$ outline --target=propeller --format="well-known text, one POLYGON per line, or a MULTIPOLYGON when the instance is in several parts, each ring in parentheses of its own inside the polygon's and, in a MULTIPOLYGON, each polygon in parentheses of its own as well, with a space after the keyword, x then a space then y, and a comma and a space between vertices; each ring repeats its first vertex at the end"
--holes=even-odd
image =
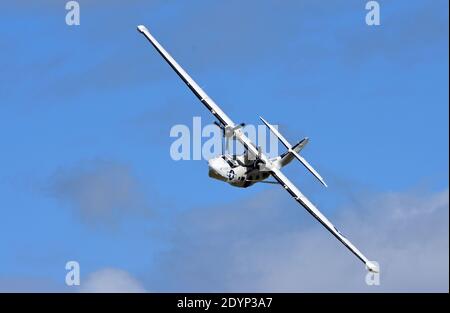
POLYGON ((212 122, 222 130, 222 134, 225 139, 225 148, 224 150, 224 145, 222 140, 222 153, 223 155, 225 151, 228 152, 230 151, 230 139, 234 139, 234 135, 236 130, 240 128, 245 127, 245 123, 241 123, 233 127, 228 125, 224 126, 216 121, 212 122))

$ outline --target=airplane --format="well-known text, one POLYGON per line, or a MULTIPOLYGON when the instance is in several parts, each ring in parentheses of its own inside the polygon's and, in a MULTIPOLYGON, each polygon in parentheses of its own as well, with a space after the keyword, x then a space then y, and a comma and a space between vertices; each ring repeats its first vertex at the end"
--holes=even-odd
POLYGON ((262 122, 274 133, 288 151, 275 158, 269 158, 241 131, 245 124, 235 124, 222 110, 182 68, 151 34, 143 24, 136 27, 146 38, 200 101, 212 114, 219 122, 214 122, 221 129, 226 140, 235 139, 245 147, 245 153, 241 155, 230 155, 226 153, 208 161, 209 177, 226 182, 237 187, 248 187, 259 182, 267 182, 266 179, 271 176, 275 179, 275 183, 280 185, 301 205, 359 259, 365 264, 367 270, 374 273, 378 273, 379 269, 377 264, 366 257, 326 218, 310 200, 303 195, 300 191, 280 170, 295 158, 303 164, 323 185, 327 187, 325 181, 313 167, 299 153, 308 142, 308 137, 293 145, 271 124, 261 117, 262 122))

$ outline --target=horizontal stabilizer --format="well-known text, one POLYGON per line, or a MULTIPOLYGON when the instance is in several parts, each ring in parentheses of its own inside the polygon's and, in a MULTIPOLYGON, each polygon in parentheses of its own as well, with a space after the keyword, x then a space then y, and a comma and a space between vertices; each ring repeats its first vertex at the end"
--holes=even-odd
POLYGON ((324 180, 318 172, 311 166, 307 160, 294 151, 292 151, 292 153, 307 169, 309 171, 326 187, 328 187, 324 180))
POLYGON ((286 148, 291 149, 292 147, 290 144, 279 131, 265 120, 264 118, 260 117, 260 118, 263 122, 278 138, 283 144, 286 148))
MULTIPOLYGON (((260 118, 263 122, 278 138, 288 150, 291 154, 295 156, 306 168, 306 169, 314 175, 325 187, 328 187, 324 180, 321 176, 306 160, 306 159, 299 155, 292 146, 282 134, 272 125, 267 122, 264 118, 260 117, 260 118)), ((308 143, 307 138, 305 144, 308 143)))

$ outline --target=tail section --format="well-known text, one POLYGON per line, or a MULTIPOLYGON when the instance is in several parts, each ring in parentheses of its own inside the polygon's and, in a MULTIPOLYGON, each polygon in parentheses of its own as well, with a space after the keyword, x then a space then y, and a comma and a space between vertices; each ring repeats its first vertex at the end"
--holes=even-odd
POLYGON ((297 144, 293 146, 288 142, 286 138, 274 127, 261 117, 260 118, 263 122, 278 138, 281 142, 288 150, 286 153, 280 156, 280 159, 277 158, 276 161, 280 167, 288 164, 294 157, 300 161, 306 168, 309 171, 326 187, 328 187, 324 180, 320 175, 306 160, 306 159, 299 155, 299 151, 305 146, 308 141, 308 137, 304 139, 297 144))

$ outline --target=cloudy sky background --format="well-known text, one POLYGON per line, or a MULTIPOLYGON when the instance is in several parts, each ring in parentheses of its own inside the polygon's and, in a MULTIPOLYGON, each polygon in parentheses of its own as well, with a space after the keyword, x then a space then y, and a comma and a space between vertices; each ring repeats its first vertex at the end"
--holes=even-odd
POLYGON ((365 1, 200 1, 92 1, 81 1, 81 26, 71 28, 65 24, 65 1, 13 1, 2 6, 0 24, 0 140, 2 144, 0 180, 0 291, 307 291, 410 292, 449 291, 448 96, 448 1, 381 1, 381 27, 368 27, 365 23, 365 1), (170 157, 170 128, 175 124, 192 125, 192 116, 201 116, 204 124, 213 122, 209 114, 135 28, 143 23, 234 120, 258 125, 258 115, 264 116, 293 141, 308 135, 312 140, 303 153, 325 178, 330 187, 325 191, 300 165, 293 163, 285 171, 313 202, 370 258, 381 264, 381 286, 366 286, 364 266, 279 187, 271 185, 257 185, 244 190, 208 179, 206 161, 173 161, 170 157), (81 265, 81 287, 65 286, 65 264, 74 259, 81 265))

